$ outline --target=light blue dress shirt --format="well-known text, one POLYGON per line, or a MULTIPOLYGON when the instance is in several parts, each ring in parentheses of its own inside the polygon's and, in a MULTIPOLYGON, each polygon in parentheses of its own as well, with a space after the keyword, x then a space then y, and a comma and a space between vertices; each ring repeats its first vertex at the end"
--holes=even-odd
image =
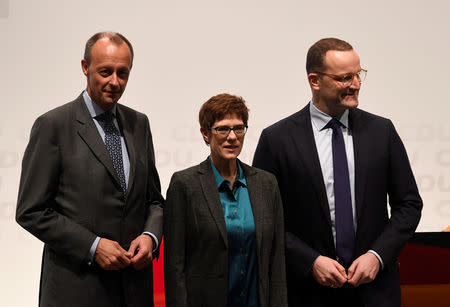
MULTIPOLYGON (((100 115, 105 112, 102 108, 100 108, 97 104, 93 102, 86 90, 83 93, 83 97, 87 108, 92 118, 104 143, 105 141, 105 133, 102 127, 96 118, 99 114, 100 115)), ((113 123, 120 134, 121 145, 122 151, 122 156, 125 179, 126 184, 126 188, 128 188, 129 177, 130 171, 130 162, 128 152, 126 146, 125 140, 120 130, 116 117, 116 104, 111 111, 114 116, 113 123)), ((100 239, 98 235, 91 246, 87 260, 88 264, 91 265, 100 239)), ((158 246, 159 242, 154 234, 147 232, 143 233, 150 235, 154 239, 155 245, 154 250, 156 250, 158 246)))
POLYGON ((228 243, 228 306, 233 307, 255 307, 259 306, 258 299, 258 277, 256 247, 255 224, 245 176, 239 162, 236 162, 238 167, 235 181, 232 190, 230 190, 230 182, 222 177, 210 159, 211 164, 216 181, 224 214, 227 231, 228 243))
MULTIPOLYGON (((310 105, 310 110, 311 120, 315 141, 320 163, 328 201, 332 226, 332 232, 334 240, 334 244, 336 244, 335 210, 334 185, 333 165, 332 146, 332 128, 324 128, 332 118, 331 116, 318 109, 311 100, 310 105)), ((341 129, 342 129, 346 152, 347 157, 350 183, 351 197, 353 218, 354 230, 357 231, 357 225, 355 199, 355 175, 354 152, 352 132, 349 126, 349 110, 347 109, 338 119, 342 125, 341 129)), ((374 250, 368 250, 371 252, 379 259, 382 268, 383 266, 383 262, 380 256, 374 250)))

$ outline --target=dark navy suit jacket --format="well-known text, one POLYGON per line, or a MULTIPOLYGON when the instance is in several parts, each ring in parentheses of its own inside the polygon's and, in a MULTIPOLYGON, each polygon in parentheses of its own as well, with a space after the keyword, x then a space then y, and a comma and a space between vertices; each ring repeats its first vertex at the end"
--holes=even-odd
MULTIPOLYGON (((378 274, 373 282, 357 287, 357 294, 366 306, 400 306, 400 285, 397 258, 403 246, 414 232, 420 219, 422 203, 404 146, 391 121, 358 109, 351 109, 349 113, 349 122, 354 144, 355 182, 355 199, 357 224, 355 258, 373 249, 381 256, 385 266, 378 274), (390 217, 387 207, 389 195, 390 217)), ((309 107, 309 103, 305 108, 263 130, 254 157, 253 165, 273 173, 276 177, 280 188, 284 209, 286 237, 286 257, 289 306, 327 306, 333 303, 333 289, 319 285, 312 276, 311 271, 314 260, 320 255, 336 259, 336 253, 333 239, 329 206, 312 128, 309 107)))

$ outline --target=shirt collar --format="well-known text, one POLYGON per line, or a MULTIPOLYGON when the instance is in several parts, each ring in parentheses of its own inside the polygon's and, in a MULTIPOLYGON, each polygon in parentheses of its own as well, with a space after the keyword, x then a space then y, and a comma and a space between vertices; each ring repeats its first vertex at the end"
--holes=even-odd
MULTIPOLYGON (((328 123, 332 118, 331 116, 325 113, 320 110, 314 105, 312 101, 310 103, 310 110, 311 120, 313 124, 313 127, 318 131, 319 131, 323 130, 328 123)), ((339 119, 337 118, 343 126, 347 128, 349 127, 348 122, 349 111, 350 110, 346 109, 339 119)))
MULTIPOLYGON (((228 180, 224 179, 217 169, 214 165, 210 157, 207 158, 210 162, 216 181, 217 187, 220 188, 223 184, 225 181, 228 189, 230 183, 228 180)), ((236 177, 235 183, 238 183, 238 185, 246 186, 246 180, 241 166, 239 160, 236 160, 237 166, 238 167, 236 177)))
MULTIPOLYGON (((93 101, 86 90, 84 90, 83 95, 84 100, 90 114, 92 118, 94 118, 106 112, 105 110, 104 110, 94 102, 93 101)), ((115 117, 116 115, 116 105, 114 105, 112 110, 110 111, 115 117)))

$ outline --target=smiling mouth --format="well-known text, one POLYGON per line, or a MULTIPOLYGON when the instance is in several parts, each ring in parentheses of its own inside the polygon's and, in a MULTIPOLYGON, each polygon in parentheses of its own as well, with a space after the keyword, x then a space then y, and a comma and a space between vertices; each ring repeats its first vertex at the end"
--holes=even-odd
POLYGON ((115 96, 120 95, 116 92, 105 92, 105 95, 109 97, 117 97, 115 96))
POLYGON ((344 92, 343 97, 355 97, 357 96, 357 92, 346 92, 348 93, 345 93, 344 92))

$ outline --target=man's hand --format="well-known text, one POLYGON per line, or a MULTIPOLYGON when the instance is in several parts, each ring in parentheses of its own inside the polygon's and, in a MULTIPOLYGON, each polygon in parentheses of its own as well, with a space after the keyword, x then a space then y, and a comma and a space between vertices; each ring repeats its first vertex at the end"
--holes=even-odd
POLYGON ((349 278, 348 282, 355 287, 357 287, 362 284, 368 283, 374 280, 378 272, 380 267, 380 263, 377 257, 371 252, 367 252, 356 259, 348 269, 348 278, 349 278))
POLYGON ((343 266, 336 261, 330 258, 323 256, 319 256, 315 261, 313 265, 312 272, 313 276, 320 285, 327 286, 334 288, 339 288, 343 286, 347 281, 347 275, 343 266))
POLYGON ((130 265, 132 255, 121 247, 118 242, 114 241, 104 238, 100 238, 97 248, 95 252, 94 259, 99 265, 102 268, 106 270, 118 270, 126 267, 130 265))
POLYGON ((142 234, 132 241, 128 252, 132 255, 131 262, 134 268, 138 270, 142 269, 151 263, 152 260, 153 242, 152 238, 146 234, 142 234))

